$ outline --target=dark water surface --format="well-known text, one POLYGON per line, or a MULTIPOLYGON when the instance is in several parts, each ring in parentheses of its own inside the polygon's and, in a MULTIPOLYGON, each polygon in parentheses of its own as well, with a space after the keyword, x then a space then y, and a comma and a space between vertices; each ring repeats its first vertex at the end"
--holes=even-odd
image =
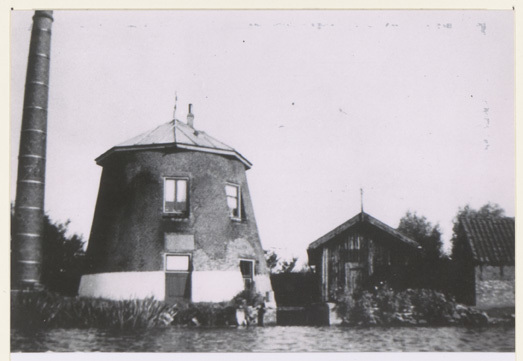
POLYGON ((43 352, 47 351, 64 352, 76 351, 83 352, 98 351, 107 352, 279 352, 380 351, 450 351, 471 352, 476 351, 499 352, 515 352, 515 331, 513 326, 509 327, 500 326, 484 328, 444 327, 439 328, 423 327, 386 328, 310 327, 290 327, 276 326, 270 327, 236 328, 170 328, 131 333, 111 332, 97 330, 69 329, 46 330, 31 334, 13 330, 11 336, 11 352, 43 352))

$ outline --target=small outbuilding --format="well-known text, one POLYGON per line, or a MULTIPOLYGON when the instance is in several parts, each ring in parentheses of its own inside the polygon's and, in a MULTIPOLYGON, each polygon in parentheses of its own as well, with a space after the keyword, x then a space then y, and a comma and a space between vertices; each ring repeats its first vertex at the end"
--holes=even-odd
POLYGON ((103 167, 97 203, 87 250, 88 267, 79 287, 80 296, 126 299, 151 297, 173 303, 178 301, 209 302, 228 301, 244 289, 254 289, 271 302, 274 298, 257 227, 246 176, 251 163, 236 150, 194 127, 194 117, 190 107, 186 123, 176 119, 113 147, 96 159, 97 164, 103 167))
POLYGON ((507 307, 514 307, 515 303, 515 223, 514 218, 504 217, 498 218, 475 216, 462 216, 460 218, 452 255, 459 276, 456 282, 456 294, 459 301, 484 309, 507 307))
POLYGON ((361 212, 309 245, 308 250, 309 263, 315 270, 319 284, 322 302, 337 302, 342 296, 352 295, 359 290, 382 281, 386 281, 392 284, 405 284, 419 254, 419 247, 418 243, 366 213, 361 212))

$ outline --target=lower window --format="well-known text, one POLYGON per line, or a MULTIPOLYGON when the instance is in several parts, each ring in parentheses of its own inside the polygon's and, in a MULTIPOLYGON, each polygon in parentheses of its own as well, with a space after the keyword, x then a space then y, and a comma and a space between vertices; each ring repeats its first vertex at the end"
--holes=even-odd
POLYGON ((189 256, 187 255, 166 255, 165 270, 168 271, 189 271, 189 256))
POLYGON ((240 260, 240 268, 244 282, 244 289, 248 290, 252 289, 253 285, 254 269, 254 261, 252 260, 240 260))

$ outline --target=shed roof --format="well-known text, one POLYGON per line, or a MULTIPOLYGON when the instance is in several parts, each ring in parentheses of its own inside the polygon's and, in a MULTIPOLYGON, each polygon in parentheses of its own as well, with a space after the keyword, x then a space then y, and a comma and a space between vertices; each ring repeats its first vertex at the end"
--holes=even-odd
POLYGON ((253 165, 249 161, 233 148, 218 140, 212 137, 203 131, 197 130, 185 123, 176 119, 161 125, 149 131, 143 133, 119 144, 113 147, 98 157, 96 161, 98 164, 115 152, 146 149, 147 150, 152 149, 175 148, 206 152, 231 156, 237 158, 245 165, 247 169, 253 165))
POLYGON ((367 223, 389 234, 400 241, 410 246, 418 248, 419 244, 415 241, 409 238, 398 231, 366 213, 362 212, 347 221, 326 234, 310 244, 308 248, 310 250, 316 249, 332 239, 341 233, 358 224, 367 223))
POLYGON ((486 264, 501 265, 505 264, 509 265, 513 265, 515 260, 515 223, 514 218, 505 217, 501 218, 497 218, 476 216, 464 216, 459 219, 466 234, 466 239, 471 249, 473 258, 476 262, 486 264))

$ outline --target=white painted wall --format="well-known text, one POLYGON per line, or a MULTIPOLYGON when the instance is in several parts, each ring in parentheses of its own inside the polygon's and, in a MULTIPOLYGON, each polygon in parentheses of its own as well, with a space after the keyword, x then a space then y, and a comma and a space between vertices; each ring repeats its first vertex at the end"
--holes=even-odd
POLYGON ((240 270, 236 271, 196 271, 192 272, 192 302, 219 302, 228 301, 244 289, 243 279, 240 270))
MULTIPOLYGON (((79 288, 79 296, 84 297, 104 298, 113 300, 134 299, 141 299, 149 297, 163 301, 165 297, 165 274, 162 270, 153 272, 120 272, 95 274, 82 276, 79 288)), ((236 295, 244 289, 244 283, 240 270, 236 271, 195 271, 191 273, 192 294, 191 302, 218 302, 229 301, 236 295)), ((268 303, 274 302, 273 294, 269 275, 256 275, 254 279, 256 290, 265 296, 269 295, 268 303)))
POLYGON ((271 283, 269 275, 255 275, 254 279, 256 291, 260 293, 266 297, 266 307, 275 307, 275 301, 271 283))
POLYGON ((120 272, 95 274, 82 276, 79 288, 79 295, 83 297, 105 298, 114 300, 133 299, 143 299, 149 297, 153 297, 154 299, 163 301, 165 298, 165 273, 161 271, 153 272, 120 272))

